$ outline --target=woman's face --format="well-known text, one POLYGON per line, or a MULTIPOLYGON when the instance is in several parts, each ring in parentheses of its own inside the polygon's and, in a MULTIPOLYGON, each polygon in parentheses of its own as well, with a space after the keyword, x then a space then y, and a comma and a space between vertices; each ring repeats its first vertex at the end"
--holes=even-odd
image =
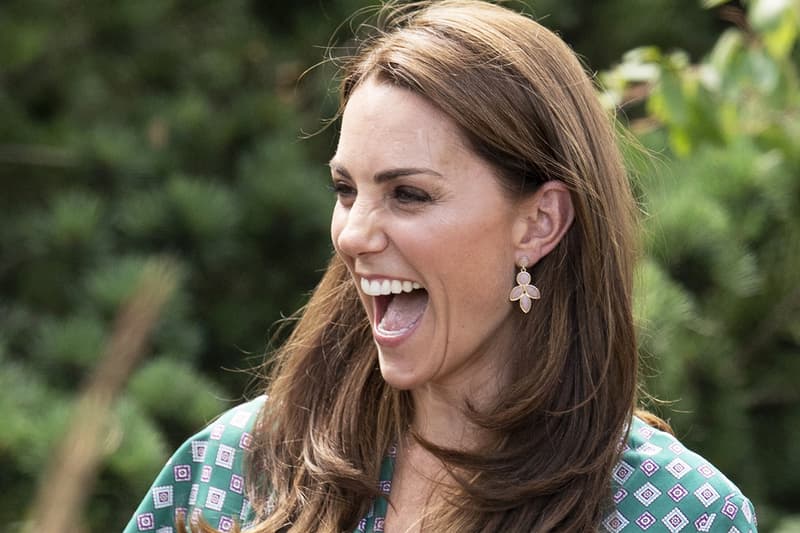
POLYGON ((344 111, 340 139, 331 167, 337 198, 331 225, 333 245, 350 270, 371 323, 382 375, 389 384, 401 390, 437 386, 474 392, 474 388, 496 385, 511 334, 508 316, 514 309, 507 296, 513 284, 515 259, 512 232, 516 210, 501 190, 491 167, 466 147, 453 121, 426 100, 408 90, 369 80, 354 91, 344 111))

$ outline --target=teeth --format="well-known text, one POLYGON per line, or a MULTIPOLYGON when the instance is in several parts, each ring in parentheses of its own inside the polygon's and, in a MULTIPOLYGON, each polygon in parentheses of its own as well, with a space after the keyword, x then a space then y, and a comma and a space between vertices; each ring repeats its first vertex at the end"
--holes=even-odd
POLYGON ((371 295, 380 295, 381 291, 381 283, 378 281, 373 280, 371 283, 370 281, 369 290, 366 292, 371 295))
POLYGON ((406 280, 387 279, 371 281, 365 278, 361 278, 360 286, 363 292, 371 296, 406 293, 422 288, 421 284, 417 282, 413 282, 406 280))

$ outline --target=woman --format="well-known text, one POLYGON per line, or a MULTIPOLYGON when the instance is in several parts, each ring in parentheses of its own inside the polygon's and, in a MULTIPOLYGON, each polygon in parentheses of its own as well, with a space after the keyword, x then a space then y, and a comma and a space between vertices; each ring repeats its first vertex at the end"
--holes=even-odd
POLYGON ((240 520, 253 532, 366 531, 415 532, 629 531, 652 530, 755 531, 755 518, 748 500, 720 473, 669 435, 635 417, 637 353, 631 310, 631 286, 635 244, 635 206, 609 121, 598 104, 593 86, 567 45, 534 21, 499 6, 468 0, 445 0, 390 13, 384 31, 364 43, 343 69, 340 140, 330 164, 336 201, 330 230, 336 253, 287 344, 279 351, 267 396, 234 410, 178 450, 125 531, 168 531, 177 514, 227 532, 240 520))

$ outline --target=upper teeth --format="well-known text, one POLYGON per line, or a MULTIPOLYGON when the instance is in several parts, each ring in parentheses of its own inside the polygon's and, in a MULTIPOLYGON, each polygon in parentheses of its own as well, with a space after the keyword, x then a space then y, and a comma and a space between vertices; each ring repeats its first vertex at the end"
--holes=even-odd
POLYGON ((404 292, 410 292, 413 290, 423 288, 419 283, 406 280, 387 279, 379 280, 369 280, 365 278, 361 278, 361 287, 364 293, 371 296, 394 294, 398 294, 404 292))

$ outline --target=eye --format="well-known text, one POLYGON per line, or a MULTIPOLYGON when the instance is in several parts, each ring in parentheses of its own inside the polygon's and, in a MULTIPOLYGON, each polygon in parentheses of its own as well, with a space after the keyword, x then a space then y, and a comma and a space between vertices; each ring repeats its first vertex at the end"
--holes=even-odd
POLYGON ((428 193, 415 187, 405 186, 399 186, 393 190, 393 197, 400 203, 406 204, 423 203, 429 202, 433 199, 428 193))
POLYGON ((339 180, 333 182, 333 184, 329 185, 329 189, 337 196, 339 202, 344 205, 348 205, 352 204, 357 192, 356 189, 346 182, 339 180))

